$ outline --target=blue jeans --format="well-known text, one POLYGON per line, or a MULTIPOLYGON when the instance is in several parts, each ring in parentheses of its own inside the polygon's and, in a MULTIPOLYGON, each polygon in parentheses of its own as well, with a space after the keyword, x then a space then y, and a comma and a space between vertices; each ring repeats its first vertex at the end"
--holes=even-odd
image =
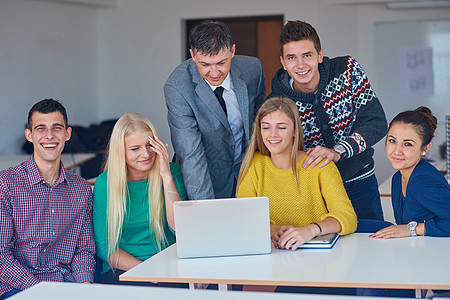
POLYGON ((367 219, 378 220, 383 221, 384 219, 381 203, 380 195, 378 187, 378 183, 375 174, 369 177, 361 180, 352 181, 354 182, 344 183, 344 186, 351 201, 357 215, 358 219, 367 219))

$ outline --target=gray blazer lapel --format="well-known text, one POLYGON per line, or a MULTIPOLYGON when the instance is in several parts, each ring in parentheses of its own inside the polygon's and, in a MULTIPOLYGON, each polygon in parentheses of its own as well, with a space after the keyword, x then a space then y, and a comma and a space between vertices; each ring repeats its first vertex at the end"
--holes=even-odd
POLYGON ((228 130, 231 135, 232 131, 226 116, 221 106, 213 92, 210 87, 203 78, 202 78, 194 61, 192 59, 190 67, 192 75, 192 82, 196 85, 195 89, 196 95, 197 93, 199 99, 204 102, 206 106, 210 111, 224 126, 228 130))
POLYGON ((231 77, 239 107, 243 122, 244 128, 244 140, 249 142, 250 134, 249 111, 249 101, 248 96, 247 85, 245 81, 240 78, 240 73, 237 68, 233 68, 233 63, 231 69, 231 77))

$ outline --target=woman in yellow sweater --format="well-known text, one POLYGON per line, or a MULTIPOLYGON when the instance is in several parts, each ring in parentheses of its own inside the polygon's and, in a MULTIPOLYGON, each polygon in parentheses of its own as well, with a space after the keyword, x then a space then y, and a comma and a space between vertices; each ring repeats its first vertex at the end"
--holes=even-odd
POLYGON ((331 162, 327 166, 303 169, 302 165, 304 160, 307 156, 304 150, 302 127, 297 108, 293 101, 285 97, 274 97, 265 101, 259 110, 255 120, 254 129, 249 146, 241 167, 238 182, 237 197, 267 196, 269 200, 272 243, 275 247, 289 249, 292 245, 292 250, 320 235, 331 233, 348 234, 354 232, 357 226, 357 218, 351 203, 347 195, 339 172, 335 164, 331 162))

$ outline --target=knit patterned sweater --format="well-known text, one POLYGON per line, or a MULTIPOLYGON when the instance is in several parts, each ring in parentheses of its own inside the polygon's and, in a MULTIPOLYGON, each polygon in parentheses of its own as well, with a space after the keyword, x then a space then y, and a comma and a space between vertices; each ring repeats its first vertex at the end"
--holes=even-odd
POLYGON ((373 90, 367 77, 363 70, 356 60, 351 56, 332 58, 324 57, 323 62, 319 64, 320 81, 318 91, 314 93, 299 93, 293 90, 290 84, 290 76, 283 68, 279 69, 272 80, 272 92, 268 97, 280 95, 289 97, 295 102, 298 108, 303 129, 306 149, 320 145, 331 149, 337 144, 343 145, 347 151, 345 157, 336 163, 344 181, 348 182, 365 178, 373 174, 375 170, 373 158, 373 145, 383 138, 387 132, 387 121, 381 105, 373 90))
POLYGON ((296 227, 305 226, 313 222, 317 222, 329 217, 333 217, 341 224, 341 236, 356 231, 357 219, 351 203, 344 188, 342 180, 334 163, 330 163, 324 167, 309 168, 305 170, 302 166, 306 154, 297 165, 299 192, 291 169, 285 170, 279 169, 274 166, 269 157, 256 152, 248 169, 238 189, 237 197, 246 197, 265 196, 269 198, 270 218, 271 224, 282 225, 292 225, 296 227))

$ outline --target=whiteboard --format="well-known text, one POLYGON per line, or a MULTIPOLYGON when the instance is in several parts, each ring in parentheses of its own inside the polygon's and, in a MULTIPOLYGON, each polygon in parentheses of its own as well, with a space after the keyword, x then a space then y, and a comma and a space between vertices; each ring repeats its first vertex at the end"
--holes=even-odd
POLYGON ((376 93, 382 104, 387 116, 388 122, 401 111, 414 109, 420 106, 426 106, 430 108, 438 120, 438 128, 436 132, 430 157, 436 159, 439 155, 439 146, 445 142, 445 116, 450 114, 450 19, 437 21, 417 21, 397 22, 377 23, 375 27, 374 52, 375 50, 376 93), (405 57, 405 51, 413 52, 422 49, 424 54, 431 48, 430 72, 426 71, 420 72, 426 79, 430 89, 423 93, 419 92, 415 94, 413 90, 405 91, 405 75, 412 75, 413 71, 404 68, 402 61, 405 57))

